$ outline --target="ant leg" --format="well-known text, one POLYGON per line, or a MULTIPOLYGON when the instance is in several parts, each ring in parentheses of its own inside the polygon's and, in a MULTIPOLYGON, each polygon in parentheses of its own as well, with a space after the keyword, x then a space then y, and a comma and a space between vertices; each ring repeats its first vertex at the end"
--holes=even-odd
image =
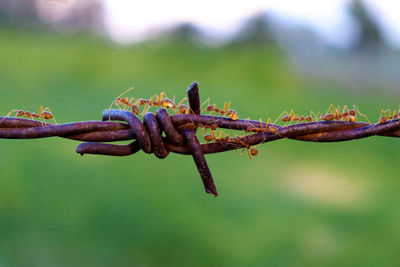
POLYGON ((388 110, 385 110, 381 109, 380 117, 382 117, 382 112, 386 118, 387 116, 388 118, 386 111, 388 110))
POLYGON ((42 116, 40 116, 39 119, 41 123, 41 126, 44 127, 44 120, 42 116))
POLYGON ((133 101, 136 99, 133 97, 132 96, 128 102, 128 107, 132 107, 133 105, 133 101))
MULTIPOLYGON (((201 104, 201 108, 202 110, 202 106, 207 103, 208 105, 206 106, 210 105, 210 98, 209 98, 201 104)), ((203 109, 203 112, 207 110, 206 108, 204 111, 203 109)))
POLYGON ((38 114, 40 117, 41 113, 42 115, 45 110, 43 109, 43 105, 41 105, 39 109, 38 114))
POLYGON ((272 123, 272 122, 271 118, 268 118, 266 123, 265 124, 265 129, 266 129, 272 132, 275 132, 275 130, 278 131, 278 130, 277 128, 273 126, 269 126, 269 123, 273 124, 272 123))
POLYGON ((244 136, 243 137, 243 141, 239 141, 239 143, 243 148, 240 154, 241 156, 242 154, 243 153, 245 149, 247 149, 248 155, 251 162, 251 155, 249 150, 250 146, 246 144, 244 136))
POLYGON ((242 147, 243 145, 243 148, 240 154, 241 155, 244 151, 246 148, 249 156, 250 161, 251 159, 251 155, 249 150, 249 146, 245 143, 245 139, 243 136, 243 141, 239 141, 239 143, 242 147))
MULTIPOLYGON (((246 145, 243 140, 242 142, 239 138, 238 143, 239 147, 243 148, 242 149, 240 153, 239 153, 241 156, 246 148, 246 145)), ((245 139, 244 135, 242 139, 245 140, 245 139)))
POLYGON ((321 113, 320 112, 316 113, 312 110, 310 112, 311 117, 313 118, 314 115, 315 119, 312 120, 314 121, 318 121, 321 115, 321 113))
POLYGON ((19 111, 15 109, 14 109, 12 110, 8 113, 7 113, 6 117, 9 117, 12 113, 17 112, 19 111))
POLYGON ((141 114, 139 115, 143 116, 150 108, 148 104, 146 102, 146 105, 145 103, 141 114))
POLYGON ((225 112, 229 110, 231 105, 231 101, 229 101, 227 106, 226 109, 225 111, 224 109, 225 112))
POLYGON ((224 136, 223 135, 223 134, 221 130, 219 130, 218 140, 219 139, 224 136))
POLYGON ((214 110, 213 110, 215 113, 214 117, 215 116, 216 116, 222 111, 215 105, 217 104, 213 104, 214 110))
POLYGON ((250 162, 252 160, 250 152, 250 150, 248 147, 247 150, 250 162))
POLYGON ((187 101, 187 97, 183 98, 177 105, 179 107, 186 99, 187 101))
POLYGON ((332 108, 332 113, 334 116, 335 112, 335 106, 334 108, 333 104, 331 104, 328 109, 326 113, 327 115, 329 113, 332 108))
POLYGON ((245 135, 249 132, 251 132, 251 130, 254 126, 251 125, 253 124, 249 124, 250 118, 249 116, 245 121, 246 129, 242 129, 245 130, 244 135, 245 135))
POLYGON ((43 112, 48 111, 50 113, 52 113, 50 114, 54 117, 52 118, 56 125, 57 123, 55 119, 55 117, 53 113, 50 109, 51 108, 47 107, 43 110, 43 112))
POLYGON ((285 123, 285 127, 286 126, 291 123, 289 122, 294 119, 295 116, 294 109, 291 109, 290 113, 289 114, 289 118, 290 116, 289 120, 285 123))
POLYGON ((390 120, 392 117, 391 113, 391 109, 388 109, 389 117, 390 120))
POLYGON ((286 115, 290 115, 289 114, 287 111, 283 111, 277 118, 273 123, 274 124, 276 124, 282 116, 286 114, 286 115))
POLYGON ((357 105, 353 104, 353 107, 359 115, 363 117, 367 120, 370 125, 371 123, 367 116, 359 111, 359 109, 355 106, 357 105))
POLYGON ((124 95, 130 91, 134 89, 134 87, 132 87, 130 88, 125 91, 119 96, 116 98, 118 98, 124 95))
POLYGON ((222 118, 224 116, 227 103, 225 101, 224 104, 222 111, 221 108, 219 111, 221 115, 222 118))
POLYGON ((176 107, 178 105, 175 104, 176 98, 176 96, 174 96, 172 102, 173 100, 173 107, 171 107, 171 108, 175 114, 179 114, 179 112, 176 107))
POLYGON ((163 100, 165 98, 167 98, 166 94, 163 90, 160 94, 158 99, 156 99, 160 101, 163 100))

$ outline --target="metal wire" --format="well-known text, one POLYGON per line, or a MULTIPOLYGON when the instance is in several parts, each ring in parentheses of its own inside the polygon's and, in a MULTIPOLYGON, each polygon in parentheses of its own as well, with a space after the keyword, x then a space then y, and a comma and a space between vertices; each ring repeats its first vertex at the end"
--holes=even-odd
POLYGON ((182 154, 192 155, 203 182, 206 192, 218 196, 217 190, 209 168, 203 154, 217 153, 240 148, 248 148, 255 145, 284 138, 313 142, 335 142, 359 139, 376 135, 394 137, 400 137, 400 123, 399 119, 390 120, 384 123, 372 124, 361 122, 335 121, 319 121, 282 126, 263 123, 256 121, 239 119, 235 121, 225 117, 200 115, 200 101, 197 82, 193 82, 187 90, 189 102, 192 114, 182 114, 170 116, 165 108, 158 109, 155 115, 149 112, 143 116, 143 122, 133 113, 123 110, 105 110, 102 115, 103 121, 89 121, 61 124, 53 124, 21 118, 0 117, 0 138, 17 139, 26 139, 43 138, 56 136, 84 142, 78 145, 76 152, 82 154, 96 154, 118 156, 130 155, 142 150, 146 153, 153 153, 159 158, 165 158, 171 152, 182 154), (250 131, 252 127, 267 129, 242 137, 240 143, 224 142, 216 142, 200 144, 196 135, 196 127, 208 127, 212 125, 221 128, 245 131, 250 131), (119 145, 103 143, 125 140, 134 140, 126 145, 119 145), (109 120, 124 121, 125 123, 106 121, 109 120), (276 131, 269 131, 272 127, 276 131))

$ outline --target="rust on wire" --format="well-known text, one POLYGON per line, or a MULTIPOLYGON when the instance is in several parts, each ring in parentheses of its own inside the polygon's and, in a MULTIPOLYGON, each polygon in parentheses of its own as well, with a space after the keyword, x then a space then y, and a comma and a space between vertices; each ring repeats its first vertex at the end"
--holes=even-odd
POLYGON ((394 137, 400 137, 400 123, 399 119, 388 120, 383 123, 372 124, 352 121, 316 121, 283 126, 257 121, 238 119, 234 121, 230 118, 205 115, 200 114, 201 110, 198 83, 194 81, 187 90, 189 105, 191 114, 181 114, 170 116, 165 108, 159 108, 155 114, 148 112, 143 116, 143 123, 134 113, 124 110, 108 109, 103 111, 102 117, 104 121, 89 121, 61 124, 52 124, 28 119, 5 117, 0 117, 0 138, 17 139, 28 139, 52 137, 56 136, 84 142, 78 145, 76 152, 82 154, 95 154, 115 156, 127 156, 142 150, 146 153, 153 153, 160 159, 167 157, 170 152, 192 155, 202 180, 206 192, 217 196, 217 190, 215 184, 204 155, 253 146, 259 144, 285 138, 311 142, 335 142, 359 139, 376 135, 394 137), (244 131, 251 129, 275 129, 270 131, 249 131, 254 133, 243 136, 235 141, 205 143, 201 145, 197 138, 196 133, 197 128, 212 125, 221 128, 244 131), (109 144, 104 142, 123 141, 130 140, 130 144, 122 145, 109 144))

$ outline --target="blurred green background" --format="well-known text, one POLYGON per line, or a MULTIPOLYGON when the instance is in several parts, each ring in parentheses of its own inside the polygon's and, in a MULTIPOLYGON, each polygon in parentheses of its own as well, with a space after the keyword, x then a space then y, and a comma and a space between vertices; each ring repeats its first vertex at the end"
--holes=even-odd
MULTIPOLYGON (((290 140, 281 140, 258 146, 259 155, 250 162, 245 152, 241 155, 234 151, 206 156, 220 194, 217 199, 204 193, 201 181, 191 157, 173 154, 162 160, 140 152, 130 157, 114 157, 87 155, 82 157, 74 152, 79 142, 58 138, 27 140, 0 140, 0 266, 301 266, 398 266, 400 262, 400 214, 398 210, 400 184, 396 162, 398 140, 393 138, 373 137, 356 141, 336 143, 309 143, 290 140)), ((135 86, 130 96, 148 97, 163 91, 179 99, 185 96, 185 90, 192 81, 198 81, 202 100, 210 97, 218 106, 229 100, 242 118, 275 118, 284 110, 294 109, 299 115, 311 110, 325 112, 330 105, 355 105, 373 121, 378 120, 380 108, 398 108, 399 91, 385 89, 385 84, 363 90, 351 88, 337 80, 314 77, 300 74, 278 46, 256 42, 213 47, 201 46, 182 41, 158 41, 129 45, 118 45, 104 38, 83 33, 68 35, 42 30, 27 30, 2 27, 0 31, 0 114, 6 114, 14 108, 35 111, 42 105, 50 107, 59 123, 87 120, 99 120, 102 112, 123 90, 135 86)))

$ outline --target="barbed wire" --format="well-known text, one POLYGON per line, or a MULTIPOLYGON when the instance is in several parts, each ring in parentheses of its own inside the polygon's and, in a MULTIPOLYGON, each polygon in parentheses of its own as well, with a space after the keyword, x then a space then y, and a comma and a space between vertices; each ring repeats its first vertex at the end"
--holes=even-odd
POLYGON ((187 91, 191 114, 181 114, 170 116, 166 109, 160 107, 155 114, 148 112, 143 116, 143 122, 133 113, 125 110, 109 109, 103 111, 102 117, 103 121, 88 121, 60 124, 53 124, 28 119, 5 117, 0 117, 0 138, 17 139, 28 139, 54 137, 55 136, 85 142, 78 145, 76 152, 82 154, 94 154, 118 156, 127 156, 142 150, 146 153, 154 153, 157 158, 165 158, 171 152, 188 155, 192 155, 201 177, 206 192, 218 196, 215 184, 204 155, 242 148, 249 148, 255 145, 284 138, 312 142, 335 142, 359 139, 376 135, 394 137, 400 137, 400 119, 393 119, 382 123, 372 124, 363 122, 345 121, 318 121, 281 126, 274 124, 257 121, 240 119, 234 120, 225 117, 205 115, 200 114, 200 100, 197 82, 192 82, 187 91), (237 130, 252 133, 238 138, 229 138, 217 140, 211 143, 200 144, 195 131, 200 127, 211 128, 209 127, 237 130), (110 144, 102 142, 124 141, 131 140, 130 144, 122 145, 110 144), (112 121, 123 121, 123 123, 112 121))

